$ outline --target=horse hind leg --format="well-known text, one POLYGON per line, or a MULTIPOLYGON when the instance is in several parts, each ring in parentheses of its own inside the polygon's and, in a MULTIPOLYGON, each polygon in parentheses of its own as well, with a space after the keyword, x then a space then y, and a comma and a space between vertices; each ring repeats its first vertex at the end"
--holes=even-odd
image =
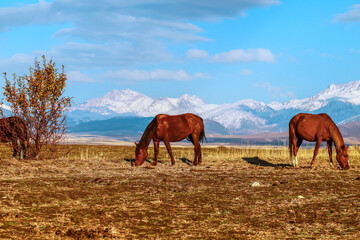
POLYGON ((202 162, 202 153, 200 144, 199 143, 198 154, 198 164, 201 164, 202 162))
POLYGON ((19 155, 20 159, 25 159, 26 157, 26 148, 25 143, 20 140, 18 140, 17 143, 18 143, 17 146, 21 145, 20 146, 20 151, 19 155))
POLYGON ((192 140, 193 140, 192 142, 194 146, 194 160, 193 165, 195 166, 199 164, 201 164, 202 161, 201 156, 201 145, 200 147, 198 136, 194 134, 192 134, 192 140))
POLYGON ((297 147, 296 136, 294 132, 292 131, 290 131, 289 141, 290 159, 291 164, 292 162, 293 167, 297 167, 298 166, 297 159, 297 147))
POLYGON ((16 157, 18 153, 18 149, 19 151, 18 147, 18 143, 15 139, 14 141, 11 141, 11 143, 13 150, 13 156, 11 157, 16 158, 16 157))
POLYGON ((303 139, 300 137, 298 137, 296 144, 294 147, 294 153, 295 157, 294 162, 295 162, 295 166, 298 167, 298 165, 297 154, 300 146, 301 146, 303 139))

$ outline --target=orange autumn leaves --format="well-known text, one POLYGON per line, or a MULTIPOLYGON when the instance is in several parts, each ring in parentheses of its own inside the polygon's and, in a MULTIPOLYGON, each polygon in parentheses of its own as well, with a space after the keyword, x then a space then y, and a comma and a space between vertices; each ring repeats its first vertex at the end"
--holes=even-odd
POLYGON ((5 101, 10 105, 13 116, 21 117, 29 124, 28 135, 28 146, 31 154, 30 157, 38 157, 41 150, 44 145, 55 144, 61 140, 66 130, 66 114, 68 109, 71 105, 71 98, 63 96, 66 86, 67 78, 63 65, 60 73, 56 67, 56 63, 51 60, 47 62, 45 56, 42 56, 42 61, 35 60, 34 67, 30 67, 28 75, 21 76, 17 77, 15 73, 12 80, 8 79, 6 73, 4 73, 5 82, 4 93, 5 101))

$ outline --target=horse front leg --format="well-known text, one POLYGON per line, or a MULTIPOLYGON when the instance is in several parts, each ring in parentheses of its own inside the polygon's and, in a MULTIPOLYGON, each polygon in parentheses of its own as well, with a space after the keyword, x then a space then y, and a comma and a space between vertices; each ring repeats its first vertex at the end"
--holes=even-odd
POLYGON ((194 158, 193 165, 195 166, 201 163, 201 156, 199 157, 200 148, 200 144, 198 143, 194 143, 194 158))
POLYGON ((311 168, 313 168, 315 163, 315 157, 317 156, 319 148, 321 144, 321 138, 318 138, 316 141, 314 152, 313 158, 311 164, 311 168))
POLYGON ((332 140, 328 140, 330 141, 327 141, 328 152, 329 156, 329 161, 330 167, 333 167, 332 152, 332 140))
POLYGON ((172 165, 175 165, 175 161, 173 156, 172 151, 170 144, 171 143, 167 140, 163 140, 168 152, 170 156, 172 165))
POLYGON ((158 162, 159 145, 160 142, 158 141, 154 141, 153 139, 154 149, 154 160, 152 164, 150 165, 155 166, 156 166, 158 162))

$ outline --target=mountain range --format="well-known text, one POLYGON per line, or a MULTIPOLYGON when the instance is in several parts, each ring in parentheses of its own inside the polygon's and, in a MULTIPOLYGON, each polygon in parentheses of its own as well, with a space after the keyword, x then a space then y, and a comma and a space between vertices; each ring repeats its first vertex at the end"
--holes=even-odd
POLYGON ((109 92, 102 97, 89 100, 72 107, 69 113, 69 130, 74 133, 83 132, 119 136, 136 136, 140 135, 152 118, 160 113, 173 114, 179 114, 189 112, 200 115, 204 120, 207 133, 219 135, 252 135, 267 132, 288 132, 288 123, 292 116, 300 112, 317 113, 323 112, 329 114, 336 123, 344 127, 348 124, 358 126, 353 122, 360 122, 360 80, 343 84, 331 84, 328 88, 312 97, 301 99, 294 99, 287 102, 273 102, 268 104, 250 99, 240 100, 234 103, 216 104, 207 104, 197 96, 185 94, 178 98, 165 98, 154 99, 143 94, 129 89, 120 91, 116 90, 109 92))

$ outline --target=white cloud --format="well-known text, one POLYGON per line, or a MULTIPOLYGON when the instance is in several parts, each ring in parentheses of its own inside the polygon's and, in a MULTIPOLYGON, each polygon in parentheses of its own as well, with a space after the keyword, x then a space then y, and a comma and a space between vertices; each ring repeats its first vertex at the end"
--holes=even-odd
POLYGON ((209 55, 207 51, 196 49, 191 49, 186 52, 185 57, 189 59, 204 59, 209 58, 209 55))
POLYGON ((212 62, 227 63, 250 62, 269 62, 273 63, 277 60, 275 60, 275 55, 270 52, 270 50, 261 48, 256 48, 258 49, 249 49, 245 50, 241 49, 231 50, 227 52, 220 53, 216 55, 212 56, 211 60, 212 62))
POLYGON ((325 52, 321 53, 320 52, 320 56, 325 58, 329 58, 333 59, 337 57, 336 56, 325 52))
POLYGON ((246 76, 253 74, 253 71, 250 69, 243 69, 240 73, 241 75, 246 76))
POLYGON ((43 54, 51 56, 58 62, 70 68, 68 70, 74 70, 90 68, 97 68, 99 69, 104 68, 108 69, 109 68, 123 66, 132 66, 140 62, 144 64, 150 64, 159 63, 171 60, 171 55, 164 50, 162 45, 155 41, 153 42, 149 41, 142 44, 138 44, 130 42, 118 43, 83 43, 71 42, 55 47, 49 51, 34 51, 34 54, 38 55, 43 55, 43 54))
POLYGON ((352 6, 350 11, 336 15, 333 19, 334 22, 360 22, 360 4, 356 4, 352 6))
POLYGON ((137 69, 133 70, 126 70, 114 71, 110 71, 104 74, 104 77, 110 79, 130 81, 138 81, 161 80, 167 80, 186 81, 198 78, 208 78, 206 74, 200 73, 196 73, 192 75, 189 74, 182 69, 175 71, 161 69, 157 69, 150 71, 137 69))
POLYGON ((350 49, 349 51, 353 53, 355 53, 360 54, 360 50, 354 49, 350 49))
POLYGON ((80 82, 96 82, 96 80, 89 75, 85 73, 81 73, 80 71, 71 71, 67 73, 67 77, 69 81, 80 82))
POLYGON ((13 73, 17 73, 19 75, 28 74, 29 66, 33 66, 35 58, 34 56, 29 55, 21 53, 20 54, 16 54, 6 59, 0 59, 0 73, 6 72, 9 75, 13 73))
POLYGON ((251 62, 268 62, 272 63, 276 62, 275 56, 270 50, 261 48, 255 49, 246 49, 248 50, 239 49, 231 50, 227 52, 224 52, 211 56, 207 52, 203 50, 195 49, 188 50, 185 54, 186 58, 193 59, 207 59, 211 62, 220 63, 228 63, 251 62))
POLYGON ((285 93, 280 89, 282 88, 275 87, 269 82, 265 82, 263 83, 256 83, 252 85, 255 87, 262 88, 267 90, 272 96, 274 99, 287 97, 294 98, 294 96, 295 96, 293 92, 289 91, 285 93))
MULTIPOLYGON (((137 66, 144 64, 157 64, 172 60, 173 57, 169 51, 168 42, 184 42, 207 41, 212 40, 202 35, 203 29, 190 21, 204 21, 242 16, 247 9, 269 6, 279 4, 280 0, 210 0, 206 1, 178 0, 169 1, 159 0, 106 0, 102 1, 90 0, 55 0, 49 1, 41 0, 37 3, 31 4, 24 4, 13 7, 0 8, 0 31, 8 31, 18 27, 33 25, 39 26, 44 25, 70 25, 71 27, 58 30, 52 37, 61 38, 64 44, 46 47, 49 50, 28 50, 28 55, 33 62, 33 56, 45 55, 53 58, 57 63, 65 65, 71 71, 89 68, 107 68, 116 67, 125 68, 137 66)), ((197 57, 206 58, 207 52, 197 53, 197 57)), ((189 52, 189 58, 196 58, 196 52, 189 52)), ((6 64, 11 64, 10 59, 5 59, 6 64)), ((0 66, 0 68, 10 69, 5 66, 0 66)), ((18 68, 12 65, 11 69, 18 68)), ((29 64, 25 64, 27 69, 29 64)))
MULTIPOLYGON (((202 1, 184 0, 174 0, 170 1, 158 0, 152 0, 148 1, 140 0, 106 0, 102 1, 88 0, 79 0, 75 1, 65 0, 54 0, 50 2, 40 1, 37 3, 12 7, 0 8, 0 30, 8 30, 9 28, 27 25, 47 25, 57 23, 65 23, 72 22, 73 29, 66 29, 57 33, 72 36, 79 36, 97 38, 103 38, 109 35, 133 38, 133 34, 145 36, 149 33, 159 34, 160 30, 164 31, 161 35, 171 38, 172 36, 171 32, 196 33, 203 30, 197 26, 187 22, 190 20, 202 20, 220 18, 229 18, 240 15, 249 8, 264 7, 279 4, 279 0, 225 0, 221 1, 215 0, 202 1)), ((194 38, 203 39, 199 35, 194 38)))

